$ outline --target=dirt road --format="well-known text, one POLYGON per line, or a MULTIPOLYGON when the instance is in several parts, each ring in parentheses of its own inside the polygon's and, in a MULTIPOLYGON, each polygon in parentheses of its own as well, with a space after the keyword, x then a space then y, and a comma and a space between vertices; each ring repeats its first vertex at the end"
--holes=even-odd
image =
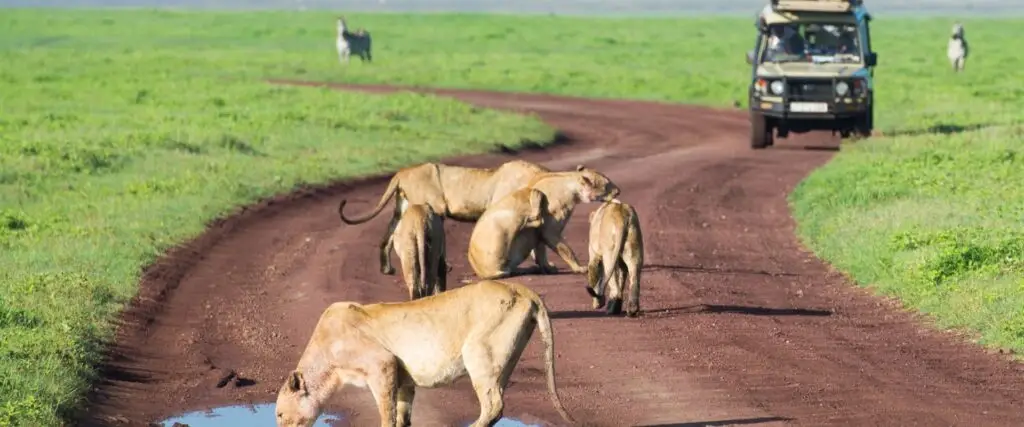
MULTIPOLYGON (((944 333, 931 331, 912 316, 854 287, 805 250, 796 239, 784 196, 811 170, 827 161, 838 142, 816 136, 779 142, 774 149, 752 152, 746 142, 748 127, 743 110, 713 110, 665 104, 569 99, 549 96, 442 91, 483 106, 533 112, 565 132, 567 140, 549 149, 522 152, 515 155, 565 170, 580 162, 604 172, 620 186, 623 199, 637 206, 645 236, 647 259, 642 279, 641 319, 608 318, 590 309, 582 275, 528 276, 517 278, 542 294, 554 313, 558 379, 564 403, 577 419, 601 426, 799 425, 816 426, 1024 426, 1023 368, 944 333)), ((206 235, 170 255, 147 274, 139 304, 125 316, 128 321, 83 425, 118 425, 111 419, 144 423, 215 405, 272 402, 283 377, 293 368, 321 311, 334 300, 382 301, 404 299, 399 276, 380 275, 375 249, 389 213, 361 226, 344 226, 335 213, 340 198, 349 198, 352 211, 368 209, 380 195, 387 177, 308 192, 262 205, 212 227, 206 235), (244 378, 218 389, 217 383, 228 369, 244 378)), ((545 392, 539 343, 534 338, 518 366, 507 395, 505 416, 536 422, 559 422, 545 392)), ((465 379, 452 388, 418 391, 414 411, 416 426, 463 425, 477 416, 479 406, 465 379)), ((376 425, 378 421, 369 391, 354 389, 337 396, 330 409, 344 412, 354 426, 376 425)), ((470 277, 465 252, 471 224, 447 222, 451 282, 470 277)), ((586 216, 595 206, 580 205, 565 234, 582 261, 586 258, 586 216)), ((513 157, 509 153, 450 160, 463 165, 492 166, 513 157)), ((548 258, 565 269, 553 252, 548 258)))

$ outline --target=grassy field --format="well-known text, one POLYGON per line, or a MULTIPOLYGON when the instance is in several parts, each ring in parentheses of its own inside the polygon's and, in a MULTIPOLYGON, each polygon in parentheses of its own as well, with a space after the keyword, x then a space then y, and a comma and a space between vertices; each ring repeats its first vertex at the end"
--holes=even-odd
MULTIPOLYGON (((135 291, 137 272, 169 246, 199 232, 205 221, 233 206, 292 186, 373 171, 444 154, 485 149, 494 141, 514 145, 520 138, 545 139, 552 131, 538 122, 417 95, 374 97, 307 88, 272 87, 259 82, 265 77, 483 88, 692 102, 724 106, 743 99, 749 71, 742 56, 752 43, 752 20, 745 17, 660 20, 451 15, 348 15, 350 25, 373 31, 375 64, 339 66, 333 51, 333 13, 266 12, 4 11, 0 32, 0 200, 0 425, 53 425, 75 408, 90 378, 99 343, 110 332, 106 322, 135 291)), ((950 20, 892 21, 879 16, 872 31, 881 63, 876 73, 879 128, 895 135, 848 148, 795 192, 793 204, 808 243, 833 263, 953 325, 972 325, 995 341, 1020 346, 1024 325, 1018 241, 1023 196, 1016 189, 1024 175, 1014 142, 1019 140, 1024 59, 1005 46, 1022 22, 965 20, 973 51, 966 75, 950 76, 943 55, 950 20), (959 128, 976 129, 950 137, 933 132, 959 128)))
MULTIPOLYGON (((294 46, 285 50, 272 38, 235 37, 230 43, 221 38, 231 31, 219 27, 244 28, 247 17, 202 18, 211 22, 195 25, 189 16, 141 13, 3 12, 0 22, 0 222, 0 426, 50 426, 74 408, 90 380, 100 341, 109 335, 108 319, 136 292, 138 272, 170 245, 201 232, 205 222, 235 206, 300 184, 369 173, 431 157, 484 150, 498 143, 517 146, 522 138, 540 141, 551 139, 553 130, 534 118, 496 113, 449 100, 413 94, 378 96, 347 94, 325 89, 274 87, 259 79, 296 57, 294 46)), ((321 54, 319 47, 305 48, 309 57, 321 54)))

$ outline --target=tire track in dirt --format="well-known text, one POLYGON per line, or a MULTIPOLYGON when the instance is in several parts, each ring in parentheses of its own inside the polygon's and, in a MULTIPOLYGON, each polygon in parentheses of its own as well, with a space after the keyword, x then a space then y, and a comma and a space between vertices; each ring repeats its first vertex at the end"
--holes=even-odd
MULTIPOLYGON (((544 150, 528 150, 514 155, 565 170, 580 161, 607 174, 623 189, 622 198, 637 206, 645 236, 647 259, 642 280, 641 319, 608 318, 590 309, 582 275, 525 276, 516 279, 541 292, 553 312, 559 388, 566 406, 578 420, 601 426, 652 425, 952 425, 981 426, 1024 425, 1020 393, 1024 372, 1019 365, 989 354, 948 334, 928 330, 915 317, 852 286, 800 247, 784 197, 805 174, 830 159, 829 151, 802 149, 815 137, 793 138, 767 150, 748 150, 746 114, 735 110, 716 110, 668 104, 457 90, 428 90, 486 107, 535 112, 568 135, 568 141, 544 150)), ((387 176, 313 190, 269 202, 212 227, 210 233, 170 255, 147 273, 139 299, 129 312, 82 425, 118 425, 110 420, 126 420, 143 425, 178 413, 229 404, 272 402, 282 379, 294 366, 322 309, 336 300, 380 301, 404 299, 399 276, 382 276, 377 269, 376 247, 388 214, 361 226, 343 226, 335 213, 340 198, 349 198, 354 210, 366 209, 379 198, 387 176), (248 387, 215 387, 225 368, 255 382, 248 387)), ((559 420, 545 393, 539 343, 533 340, 522 358, 507 393, 505 416, 555 423, 559 420)), ((415 425, 459 425, 475 418, 479 407, 466 379, 451 388, 418 391, 414 411, 415 425)), ((352 425, 377 425, 377 416, 368 390, 350 389, 337 395, 329 409, 344 411, 352 425)), ((465 255, 471 224, 446 222, 453 284, 470 275, 465 255)), ((566 238, 582 260, 586 258, 586 215, 596 206, 580 205, 566 229, 566 238)), ((514 157, 506 153, 447 160, 463 165, 492 166, 514 157)), ((379 86, 348 86, 352 90, 387 91, 396 89, 379 86)))

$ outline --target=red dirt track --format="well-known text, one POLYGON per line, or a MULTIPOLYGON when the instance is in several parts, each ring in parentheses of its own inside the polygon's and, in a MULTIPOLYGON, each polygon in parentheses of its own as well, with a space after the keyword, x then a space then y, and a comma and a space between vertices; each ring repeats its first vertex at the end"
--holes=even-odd
MULTIPOLYGON (((645 239, 646 261, 641 281, 641 318, 607 317, 592 308, 583 288, 585 276, 569 274, 557 255, 548 253, 562 271, 561 275, 514 277, 542 294, 554 317, 557 381, 564 404, 577 420, 599 426, 803 425, 808 426, 1024 426, 1024 368, 950 334, 934 331, 912 315, 855 287, 799 245, 784 197, 810 171, 828 161, 838 141, 814 134, 779 141, 772 149, 753 151, 747 145, 748 124, 743 110, 717 110, 666 104, 458 90, 423 90, 452 96, 481 106, 532 112, 564 132, 568 140, 547 149, 449 159, 447 163, 491 167, 516 156, 563 170, 582 162, 608 175, 622 190, 620 198, 637 207, 645 239)), ((282 196, 212 225, 205 235, 170 253, 147 272, 139 298, 124 315, 125 322, 81 425, 141 425, 185 412, 222 405, 272 402, 285 375, 294 367, 323 308, 338 300, 373 302, 406 299, 399 275, 385 276, 379 272, 376 247, 391 210, 360 226, 343 226, 335 211, 341 198, 348 198, 351 212, 363 212, 378 200, 389 176, 282 196), (216 387, 226 370, 234 370, 243 380, 216 387)), ((541 348, 536 333, 516 370, 506 394, 505 417, 561 425, 544 388, 541 348)), ((478 403, 466 378, 451 387, 417 391, 413 420, 417 426, 463 426, 478 415, 478 403)), ((349 388, 336 396, 328 409, 343 412, 353 426, 380 425, 369 390, 349 388)), ((471 224, 446 221, 451 288, 472 274, 465 256, 471 224)), ((582 262, 586 262, 587 214, 597 205, 579 205, 564 234, 582 262)), ((348 86, 354 90, 391 91, 383 86, 348 86)))

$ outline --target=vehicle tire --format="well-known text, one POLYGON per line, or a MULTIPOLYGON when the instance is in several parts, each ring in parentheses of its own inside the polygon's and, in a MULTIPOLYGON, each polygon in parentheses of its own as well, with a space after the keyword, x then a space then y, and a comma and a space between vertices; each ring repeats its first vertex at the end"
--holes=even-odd
POLYGON ((856 121, 854 131, 859 138, 869 138, 873 130, 873 104, 869 104, 867 111, 860 117, 856 121))
POLYGON ((772 128, 768 125, 768 119, 761 114, 756 112, 751 112, 751 149, 762 149, 773 144, 772 128))

